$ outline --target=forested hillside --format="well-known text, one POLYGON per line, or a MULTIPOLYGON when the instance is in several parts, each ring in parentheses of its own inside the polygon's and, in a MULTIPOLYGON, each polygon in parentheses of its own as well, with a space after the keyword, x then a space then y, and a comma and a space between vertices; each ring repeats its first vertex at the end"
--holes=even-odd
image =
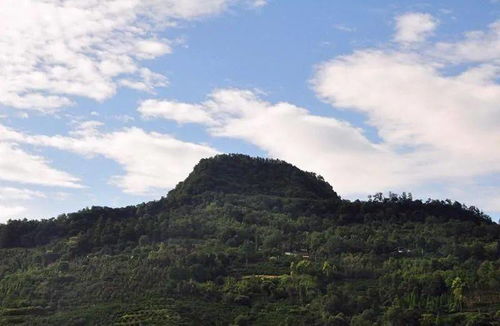
POLYGON ((411 194, 376 194, 365 201, 343 201, 322 177, 299 169, 283 161, 248 157, 243 155, 220 155, 200 162, 186 180, 160 200, 123 208, 93 207, 41 221, 17 220, 0 226, 0 324, 39 325, 397 325, 500 325, 500 227, 478 209, 448 200, 413 200, 411 194))

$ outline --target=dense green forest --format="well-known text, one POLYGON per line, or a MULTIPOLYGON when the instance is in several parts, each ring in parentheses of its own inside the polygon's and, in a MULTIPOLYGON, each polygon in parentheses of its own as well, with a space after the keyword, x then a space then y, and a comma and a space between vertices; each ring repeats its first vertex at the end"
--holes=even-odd
POLYGON ((202 160, 186 180, 160 200, 122 208, 93 207, 45 220, 12 220, 0 227, 0 324, 39 325, 397 325, 500 325, 500 227, 478 209, 448 200, 414 200, 410 194, 375 194, 366 201, 343 201, 322 177, 299 169, 285 162, 232 154, 202 160))

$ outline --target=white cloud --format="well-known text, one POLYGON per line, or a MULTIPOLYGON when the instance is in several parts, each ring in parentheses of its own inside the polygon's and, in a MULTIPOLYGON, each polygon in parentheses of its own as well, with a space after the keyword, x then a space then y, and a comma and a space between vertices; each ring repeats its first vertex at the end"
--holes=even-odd
POLYGON ((179 182, 186 178, 194 166, 202 158, 216 155, 217 151, 210 147, 181 141, 167 135, 156 133, 147 133, 137 128, 131 128, 123 131, 105 135, 100 146, 94 149, 95 153, 103 155, 116 161, 124 167, 126 175, 114 177, 113 182, 127 192, 132 193, 144 193, 152 189, 171 189, 179 182))
MULTIPOLYGON (((344 57, 337 58, 320 66, 313 85, 318 95, 337 107, 350 108, 366 113, 370 123, 378 129, 379 134, 387 144, 393 145, 429 146, 444 153, 462 157, 472 165, 468 168, 482 170, 497 169, 491 162, 500 160, 500 153, 496 150, 500 140, 500 130, 498 126, 500 122, 500 85, 485 77, 491 73, 488 69, 473 69, 456 76, 446 76, 440 73, 437 67, 411 55, 378 51, 366 50, 344 57)), ((458 166, 463 166, 463 162, 456 167, 461 170, 458 166)))
POLYGON ((259 8, 267 5, 268 4, 268 0, 251 0, 251 5, 256 8, 259 8))
POLYGON ((24 213, 28 210, 24 207, 15 205, 17 206, 7 205, 9 206, 0 205, 0 223, 6 223, 8 219, 12 219, 21 217, 22 213, 24 213))
POLYGON ((133 116, 132 116, 124 114, 125 115, 117 115, 113 117, 114 119, 123 123, 129 123, 136 120, 135 119, 133 116))
MULTIPOLYGON (((401 173, 401 162, 395 160, 395 156, 383 146, 376 145, 367 140, 361 130, 345 122, 330 118, 312 115, 307 110, 288 103, 272 104, 262 100, 253 91, 233 89, 221 89, 213 92, 205 102, 199 104, 181 104, 187 108, 193 108, 204 113, 204 118, 196 122, 207 125, 209 131, 213 136, 236 138, 244 140, 257 146, 264 150, 271 156, 286 160, 304 169, 320 173, 334 184, 335 189, 344 193, 352 193, 363 189, 367 191, 375 191, 385 186, 394 185, 396 176, 401 173), (381 162, 375 166, 366 162, 381 162)), ((175 107, 169 107, 167 114, 155 114, 155 116, 184 122, 184 114, 179 115, 172 113, 175 107)))
POLYGON ((138 70, 138 75, 134 78, 126 78, 118 80, 118 84, 122 86, 141 91, 149 92, 153 92, 154 88, 158 87, 167 86, 167 81, 165 77, 159 74, 155 73, 150 70, 146 68, 142 68, 138 70))
POLYGON ((343 32, 347 32, 351 33, 356 31, 356 28, 347 25, 341 24, 337 24, 333 26, 335 29, 343 32))
POLYGON ((3 180, 28 184, 35 184, 49 186, 56 186, 74 188, 80 188, 79 179, 65 172, 57 170, 49 166, 49 163, 42 157, 30 154, 22 150, 15 143, 1 142, 6 135, 15 136, 15 134, 5 134, 3 128, 0 132, 0 179, 3 180))
POLYGON ((160 42, 153 40, 142 40, 137 43, 136 47, 137 54, 135 54, 141 58, 150 59, 172 52, 172 50, 166 41, 160 42))
POLYGON ((432 15, 423 13, 406 13, 406 14, 396 17, 396 33, 394 37, 394 40, 399 43, 407 44, 421 42, 425 40, 434 30, 437 27, 438 23, 437 21, 432 15))
POLYGON ((194 19, 205 16, 216 14, 226 9, 230 2, 227 0, 143 0, 139 2, 139 11, 141 15, 152 16, 159 20, 167 18, 176 19, 194 19))
POLYGON ((202 106, 170 101, 151 100, 142 101, 138 109, 142 116, 146 118, 158 117, 175 120, 180 123, 213 123, 213 121, 209 114, 203 110, 202 106))
POLYGON ((21 215, 27 213, 27 209, 22 202, 29 201, 38 198, 45 198, 46 196, 41 192, 23 188, 7 187, 0 186, 0 223, 5 223, 8 219, 24 217, 21 215))
POLYGON ((4 138, 14 142, 23 143, 39 146, 46 146, 76 153, 89 158, 97 155, 105 157, 118 163, 124 169, 125 174, 112 177, 111 182, 121 188, 126 192, 134 194, 145 194, 154 190, 166 190, 172 188, 189 174, 196 163, 202 158, 216 155, 217 151, 211 147, 187 142, 180 141, 169 135, 152 132, 150 133, 138 128, 129 128, 119 131, 108 133, 102 133, 97 129, 102 123, 95 121, 87 121, 79 125, 69 136, 25 135, 14 131, 4 132, 4 138))
POLYGON ((458 42, 440 42, 435 45, 430 52, 433 55, 439 58, 443 58, 454 63, 463 63, 474 62, 478 63, 485 62, 493 62, 500 65, 500 20, 499 20, 489 25, 488 31, 475 31, 469 32, 465 35, 465 39, 458 42))
POLYGON ((35 109, 47 112, 73 103, 72 97, 85 97, 99 101, 105 100, 115 94, 117 87, 123 86, 148 91, 167 84, 165 77, 141 67, 141 60, 154 58, 171 52, 168 40, 158 39, 156 35, 159 31, 174 25, 180 20, 189 20, 221 12, 228 6, 229 0, 113 0, 109 1, 91 0, 1 0, 0 5, 0 97, 0 104, 20 109, 35 109))
POLYGON ((206 106, 216 117, 220 124, 209 129, 213 135, 244 139, 267 151, 271 156, 286 160, 304 169, 322 174, 340 192, 345 194, 358 192, 362 189, 370 192, 399 183, 404 166, 386 147, 372 143, 366 138, 361 130, 344 121, 310 114, 307 110, 288 103, 271 104, 257 98, 253 93, 247 91, 221 90, 212 94, 206 106), (367 162, 379 162, 375 166, 367 162))
POLYGON ((414 175, 415 179, 410 185, 414 187, 437 182, 443 183, 447 194, 465 198, 470 202, 482 203, 488 208, 494 208, 494 193, 491 188, 482 185, 478 178, 487 178, 500 172, 500 127, 500 85, 497 80, 500 75, 500 52, 497 48, 498 34, 497 22, 489 26, 490 30, 467 33, 463 39, 455 42, 428 44, 423 47, 397 50, 370 49, 360 50, 348 55, 335 58, 318 66, 312 85, 318 96, 336 107, 361 112, 367 116, 369 124, 376 128, 383 144, 396 153, 405 153, 405 157, 412 157, 414 164, 408 167, 407 175, 414 175), (456 68, 455 63, 468 63, 461 73, 449 74, 449 68, 456 68), (470 191, 458 191, 462 188, 470 191))
POLYGON ((27 200, 35 198, 44 198, 45 196, 42 192, 30 190, 30 189, 21 188, 7 187, 0 187, 0 200, 6 201, 19 200, 27 200))

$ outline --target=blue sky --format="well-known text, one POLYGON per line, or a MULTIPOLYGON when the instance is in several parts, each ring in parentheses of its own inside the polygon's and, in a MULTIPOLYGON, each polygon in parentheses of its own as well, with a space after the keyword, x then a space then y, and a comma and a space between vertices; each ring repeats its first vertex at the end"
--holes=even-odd
POLYGON ((94 205, 121 206, 159 198, 185 177, 200 158, 230 151, 279 158, 324 176, 344 198, 363 198, 377 191, 412 192, 416 198, 454 199, 481 208, 497 220, 500 216, 500 33, 500 3, 496 1, 436 1, 430 2, 374 1, 185 0, 43 1, 33 0, 5 0, 0 6, 0 109, 0 221, 19 217, 36 218, 50 217, 94 205))

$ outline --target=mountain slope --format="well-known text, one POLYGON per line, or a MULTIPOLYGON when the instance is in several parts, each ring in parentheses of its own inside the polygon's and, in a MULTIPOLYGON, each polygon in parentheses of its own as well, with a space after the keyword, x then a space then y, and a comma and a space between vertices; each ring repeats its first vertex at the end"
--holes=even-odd
POLYGON ((494 325, 500 316, 500 227, 477 209, 453 201, 413 200, 406 195, 352 202, 340 199, 330 185, 314 174, 302 171, 285 162, 238 155, 222 155, 200 162, 186 180, 160 200, 123 208, 96 207, 42 221, 12 221, 0 227, 0 324, 50 325, 54 324, 75 325, 347 325, 494 325))

